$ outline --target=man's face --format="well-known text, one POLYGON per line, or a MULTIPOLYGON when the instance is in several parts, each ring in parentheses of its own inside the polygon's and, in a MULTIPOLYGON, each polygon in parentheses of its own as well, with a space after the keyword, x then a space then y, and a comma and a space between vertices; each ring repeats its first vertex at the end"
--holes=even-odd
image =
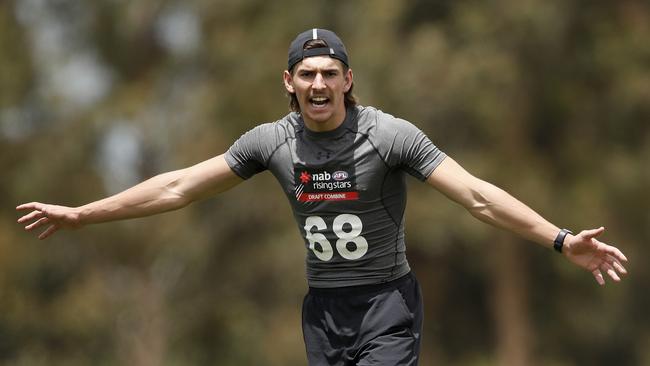
POLYGON ((349 90, 352 84, 352 72, 349 68, 346 73, 341 62, 328 56, 315 56, 305 58, 294 67, 293 74, 285 70, 284 77, 285 87, 289 93, 295 93, 303 118, 309 129, 316 131, 326 131, 331 130, 339 126, 345 118, 344 94, 349 90))

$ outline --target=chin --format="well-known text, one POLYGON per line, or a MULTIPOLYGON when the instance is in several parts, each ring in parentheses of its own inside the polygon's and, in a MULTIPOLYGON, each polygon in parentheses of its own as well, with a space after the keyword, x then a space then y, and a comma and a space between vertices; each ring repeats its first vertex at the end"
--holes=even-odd
POLYGON ((307 117, 308 119, 318 123, 325 123, 329 121, 332 117, 332 113, 305 113, 304 112, 303 117, 307 117))
POLYGON ((302 114, 312 119, 326 119, 330 117, 333 113, 332 109, 330 108, 326 108, 320 109, 314 108, 310 105, 304 106, 306 107, 301 106, 301 108, 302 114))

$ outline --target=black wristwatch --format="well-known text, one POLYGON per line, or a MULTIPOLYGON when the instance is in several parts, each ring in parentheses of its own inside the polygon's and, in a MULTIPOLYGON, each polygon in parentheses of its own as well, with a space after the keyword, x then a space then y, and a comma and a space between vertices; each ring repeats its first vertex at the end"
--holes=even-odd
POLYGON ((567 229, 561 229, 554 241, 553 247, 558 253, 562 253, 562 249, 564 244, 564 240, 565 240, 567 234, 573 234, 573 232, 567 229))

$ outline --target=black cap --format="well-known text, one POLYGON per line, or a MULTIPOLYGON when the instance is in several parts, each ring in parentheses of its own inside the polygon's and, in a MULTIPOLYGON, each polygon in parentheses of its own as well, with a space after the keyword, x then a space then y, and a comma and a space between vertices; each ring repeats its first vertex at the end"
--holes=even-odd
POLYGON ((294 40, 289 47, 288 62, 288 70, 290 70, 299 62, 308 57, 326 55, 339 60, 349 67, 347 52, 343 43, 339 37, 333 32, 329 30, 314 28, 301 33, 294 40), (310 40, 314 40, 317 39, 324 41, 328 47, 315 48, 306 50, 303 50, 305 43, 310 40))

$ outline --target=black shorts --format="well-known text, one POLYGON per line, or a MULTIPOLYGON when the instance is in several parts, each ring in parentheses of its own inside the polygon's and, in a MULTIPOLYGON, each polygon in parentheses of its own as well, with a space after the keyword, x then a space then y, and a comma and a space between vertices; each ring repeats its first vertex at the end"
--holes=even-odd
POLYGON ((413 274, 409 273, 401 278, 384 284, 328 289, 311 288, 303 301, 302 318, 304 341, 310 366, 353 365, 417 365, 419 354, 423 314, 421 293, 418 282, 413 274))

